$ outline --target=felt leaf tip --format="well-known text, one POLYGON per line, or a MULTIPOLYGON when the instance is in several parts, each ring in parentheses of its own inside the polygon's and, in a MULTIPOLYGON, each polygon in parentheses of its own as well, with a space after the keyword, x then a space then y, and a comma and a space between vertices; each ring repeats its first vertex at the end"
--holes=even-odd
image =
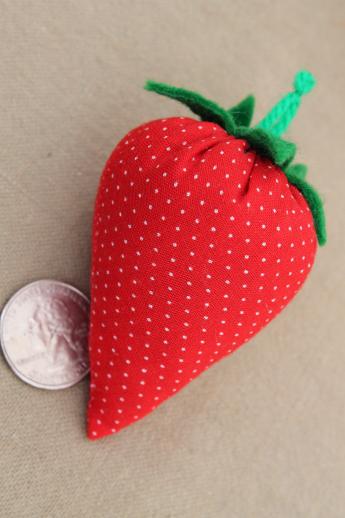
POLYGON ((255 99, 253 95, 249 95, 241 101, 236 105, 229 109, 228 111, 232 116, 237 126, 242 126, 249 127, 251 123, 254 112, 255 104, 255 99))

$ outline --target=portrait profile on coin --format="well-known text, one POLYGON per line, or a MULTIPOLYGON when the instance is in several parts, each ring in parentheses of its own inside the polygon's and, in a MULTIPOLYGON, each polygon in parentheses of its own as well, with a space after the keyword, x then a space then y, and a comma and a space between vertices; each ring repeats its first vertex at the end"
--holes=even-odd
POLYGON ((50 361, 55 365, 72 361, 84 361, 85 356, 84 349, 84 342, 87 336, 88 329, 85 320, 76 321, 71 315, 70 309, 64 300, 58 299, 47 299, 43 304, 39 304, 34 308, 33 313, 28 322, 28 330, 34 347, 46 352, 50 361))

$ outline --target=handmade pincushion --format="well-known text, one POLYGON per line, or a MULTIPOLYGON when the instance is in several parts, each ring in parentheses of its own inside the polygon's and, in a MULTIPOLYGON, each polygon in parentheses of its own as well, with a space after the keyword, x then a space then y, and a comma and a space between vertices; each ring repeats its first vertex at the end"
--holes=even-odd
POLYGON ((90 356, 91 366, 90 398, 88 412, 88 437, 94 439, 116 432, 143 417, 217 361, 236 350, 270 322, 290 301, 302 286, 313 264, 318 241, 322 246, 326 240, 323 207, 318 194, 305 180, 306 166, 292 163, 295 153, 295 145, 279 138, 298 109, 301 96, 314 86, 314 78, 309 72, 301 71, 295 78, 295 91, 289 94, 256 126, 249 127, 255 103, 251 95, 229 111, 195 93, 149 81, 146 88, 182 102, 201 118, 175 117, 157 120, 144 124, 129 132, 112 152, 101 177, 94 213, 91 288, 90 356))

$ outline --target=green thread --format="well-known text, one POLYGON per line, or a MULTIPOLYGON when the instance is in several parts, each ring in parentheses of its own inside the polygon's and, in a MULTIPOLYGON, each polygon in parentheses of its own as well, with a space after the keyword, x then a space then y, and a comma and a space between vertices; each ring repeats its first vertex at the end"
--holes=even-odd
POLYGON ((255 100, 253 96, 249 96, 233 107, 227 110, 210 100, 195 92, 154 81, 147 81, 145 89, 176 100, 187 106, 204 121, 209 121, 217 124, 224 128, 227 133, 237 138, 243 138, 248 142, 249 146, 261 155, 268 158, 282 169, 286 175, 289 182, 299 190, 306 200, 312 213, 316 232, 319 244, 323 246, 326 242, 326 230, 325 217, 322 200, 315 189, 305 180, 307 169, 304 164, 292 164, 296 151, 296 145, 281 138, 281 134, 285 131, 297 113, 301 101, 301 97, 310 91, 315 85, 315 79, 310 72, 303 70, 296 74, 294 81, 294 91, 287 94, 255 127, 250 127, 254 110, 255 100))
POLYGON ((301 102, 301 97, 312 90, 316 83, 314 76, 309 71, 302 70, 297 73, 294 79, 294 91, 289 93, 280 100, 270 111, 257 125, 257 127, 264 129, 277 136, 282 135, 286 130, 296 115, 301 102))

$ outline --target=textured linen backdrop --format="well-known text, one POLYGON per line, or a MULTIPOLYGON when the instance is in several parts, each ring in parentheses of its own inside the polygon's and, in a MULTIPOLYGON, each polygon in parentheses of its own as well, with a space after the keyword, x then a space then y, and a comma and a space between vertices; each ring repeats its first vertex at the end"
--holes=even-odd
POLYGON ((318 253, 315 266, 302 292, 270 326, 236 353, 215 366, 149 416, 117 435, 92 443, 85 438, 85 412, 88 393, 87 380, 68 390, 53 392, 37 390, 19 381, 0 357, 0 480, 1 484, 0 515, 9 518, 99 518, 193 518, 344 517, 345 437, 344 259, 344 107, 345 9, 343 1, 186 1, 35 0, 2 0, 0 24, 1 185, 0 224, 1 305, 21 285, 40 278, 56 278, 89 292, 90 242, 93 203, 101 170, 114 145, 131 128, 150 119, 190 114, 185 108, 141 89, 147 77, 194 89, 228 107, 250 92, 257 96, 256 122, 289 89, 295 72, 305 66, 317 76, 319 86, 306 98, 287 136, 299 144, 298 158, 309 165, 309 179, 324 196, 330 243, 318 253))

